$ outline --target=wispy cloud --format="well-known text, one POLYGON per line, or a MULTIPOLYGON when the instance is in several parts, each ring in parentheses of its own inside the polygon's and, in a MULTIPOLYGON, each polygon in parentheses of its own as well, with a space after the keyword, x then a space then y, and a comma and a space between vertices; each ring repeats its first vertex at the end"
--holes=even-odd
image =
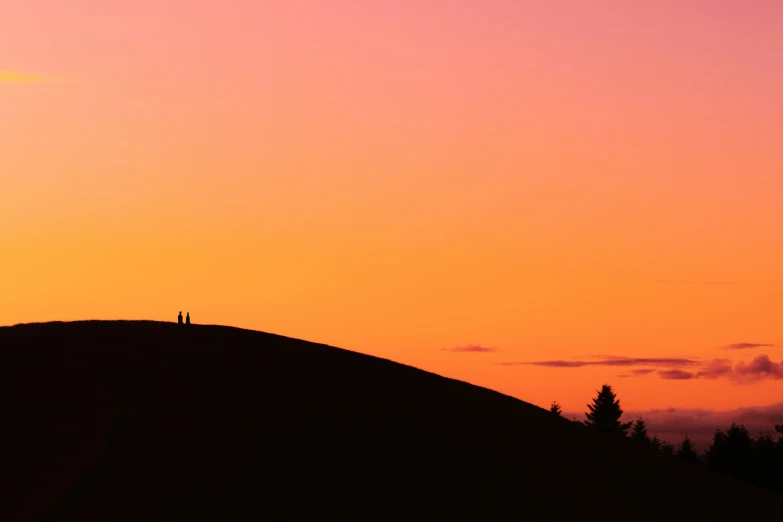
POLYGON ((733 366, 731 360, 727 359, 714 359, 705 364, 702 370, 697 373, 697 377, 703 377, 711 379, 728 376, 732 373, 733 366))
POLYGON ((732 366, 731 360, 723 359, 716 359, 706 364, 704 369, 697 373, 695 377, 701 377, 709 379, 726 378, 739 384, 744 384, 766 379, 771 379, 778 380, 783 379, 783 361, 779 362, 774 362, 766 355, 760 355, 755 357, 752 361, 748 363, 741 361, 732 366))
MULTIPOLYGON (((496 364, 508 366, 529 365, 562 368, 578 368, 588 366, 602 366, 623 367, 643 365, 664 366, 677 366, 698 365, 699 361, 686 358, 643 358, 612 356, 608 356, 594 361, 570 361, 558 360, 536 361, 514 362, 501 362, 496 364)), ((643 373, 649 373, 654 370, 642 372, 643 373)))
POLYGON ((492 363, 504 366, 519 366, 528 365, 555 368, 581 368, 591 366, 600 366, 625 368, 636 366, 652 366, 656 368, 639 368, 629 369, 617 377, 624 378, 647 375, 655 372, 659 378, 666 380, 714 379, 725 378, 737 384, 746 384, 766 379, 783 380, 783 361, 773 362, 768 355, 759 355, 749 362, 742 361, 735 363, 729 359, 700 360, 693 358, 649 358, 605 356, 591 360, 555 360, 507 362, 492 363))
POLYGON ((696 374, 682 370, 678 369, 673 369, 669 370, 660 370, 657 372, 660 378, 670 380, 686 380, 695 378, 696 374))
POLYGON ((740 361, 734 365, 729 359, 715 359, 704 363, 701 369, 696 372, 689 372, 678 369, 667 371, 663 370, 658 372, 659 376, 664 379, 694 379, 701 378, 712 379, 725 378, 738 384, 746 384, 766 379, 783 380, 783 362, 774 362, 766 355, 759 355, 749 362, 740 361))
POLYGON ((659 279, 654 282, 668 284, 677 284, 700 285, 733 285, 737 284, 736 282, 726 281, 706 281, 684 280, 675 280, 659 279))
POLYGON ((630 373, 620 374, 616 377, 623 378, 628 378, 633 376, 637 376, 646 375, 654 372, 657 370, 653 369, 646 368, 644 369, 633 369, 628 372, 630 373))
POLYGON ((579 368, 585 366, 591 363, 586 362, 572 361, 554 360, 552 361, 524 362, 500 362, 495 364, 506 366, 533 365, 563 368, 579 368))
POLYGON ((496 352, 500 350, 496 348, 487 347, 479 345, 468 345, 463 347, 443 348, 444 351, 455 352, 464 352, 485 353, 496 352))
POLYGON ((16 72, 12 71, 0 70, 0 83, 29 84, 56 83, 57 82, 62 81, 62 78, 37 74, 16 72))
POLYGON ((774 347, 774 344, 762 343, 733 343, 735 344, 730 344, 726 346, 722 347, 722 349, 738 350, 747 349, 753 349, 767 347, 774 347))

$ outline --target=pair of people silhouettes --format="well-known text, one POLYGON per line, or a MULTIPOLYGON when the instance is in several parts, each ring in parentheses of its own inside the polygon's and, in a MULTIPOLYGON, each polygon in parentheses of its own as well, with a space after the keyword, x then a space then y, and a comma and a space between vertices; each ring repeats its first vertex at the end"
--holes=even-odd
MULTIPOLYGON (((183 324, 183 320, 182 313, 180 310, 178 317, 178 324, 183 324)), ((191 324, 190 321, 190 319, 189 312, 188 312, 186 317, 185 324, 191 324)))

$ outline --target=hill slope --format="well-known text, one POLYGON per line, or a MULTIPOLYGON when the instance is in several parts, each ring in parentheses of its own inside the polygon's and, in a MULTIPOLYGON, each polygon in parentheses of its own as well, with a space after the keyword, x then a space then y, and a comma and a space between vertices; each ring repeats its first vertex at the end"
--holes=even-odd
POLYGON ((0 390, 4 405, 2 477, 16 488, 0 506, 0 520, 84 521, 183 520, 415 519, 536 520, 745 520, 782 512, 783 498, 596 434, 539 408, 501 394, 374 357, 264 333, 226 327, 128 321, 87 321, 22 325, 0 328, 0 390))

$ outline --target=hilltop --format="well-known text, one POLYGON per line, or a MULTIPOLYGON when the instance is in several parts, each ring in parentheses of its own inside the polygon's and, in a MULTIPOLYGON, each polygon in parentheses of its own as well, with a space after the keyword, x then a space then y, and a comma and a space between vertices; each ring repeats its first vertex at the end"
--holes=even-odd
POLYGON ((602 435, 515 398, 376 357, 271 334, 229 327, 137 321, 85 321, 20 325, 0 328, 0 389, 3 399, 3 483, 14 485, 0 505, 0 520, 82 521, 319 520, 599 520, 752 520, 783 512, 783 497, 602 435))

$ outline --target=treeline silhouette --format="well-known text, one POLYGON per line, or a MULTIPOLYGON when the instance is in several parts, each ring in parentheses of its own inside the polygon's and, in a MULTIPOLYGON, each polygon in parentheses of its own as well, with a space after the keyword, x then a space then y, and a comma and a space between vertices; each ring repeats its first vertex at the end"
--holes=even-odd
MULTIPOLYGON (((665 454, 689 464, 706 466, 713 471, 774 492, 783 493, 783 425, 774 425, 777 439, 771 430, 752 436, 743 424, 734 423, 726 430, 716 429, 712 442, 703 454, 698 453, 693 443, 686 433, 681 443, 676 447, 667 441, 661 440, 656 436, 649 437, 647 425, 641 417, 632 422, 620 422, 623 412, 620 406, 620 402, 610 385, 604 384, 592 403, 587 405, 586 420, 581 422, 574 417, 573 421, 605 433, 627 439, 639 446, 665 454)), ((562 408, 556 401, 551 404, 550 411, 557 415, 562 415, 562 408)))

